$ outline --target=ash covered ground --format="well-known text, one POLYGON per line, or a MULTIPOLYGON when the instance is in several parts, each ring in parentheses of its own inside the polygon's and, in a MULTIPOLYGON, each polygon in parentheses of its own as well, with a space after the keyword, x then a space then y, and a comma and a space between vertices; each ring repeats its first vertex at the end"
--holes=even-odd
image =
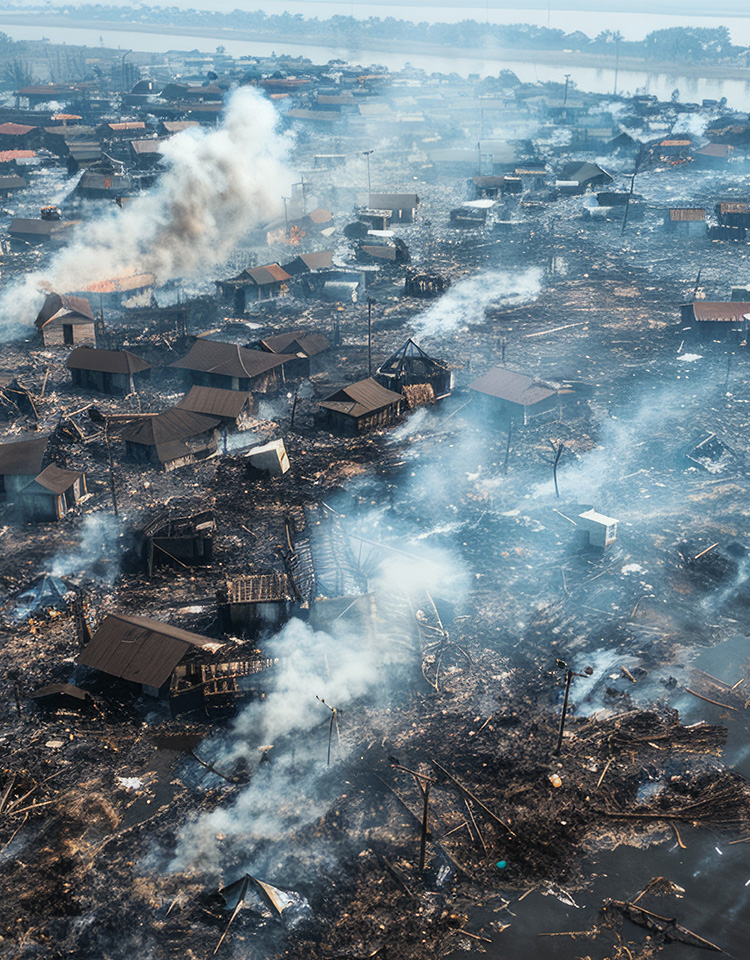
MULTIPOLYGON (((642 153, 628 223, 584 217, 585 198, 503 194, 485 226, 461 230, 447 224, 466 196, 466 178, 441 171, 423 138, 384 136, 371 160, 379 188, 419 193, 417 222, 392 227, 410 248, 411 266, 450 279, 449 290, 430 302, 403 295, 405 266, 381 266, 355 304, 299 296, 298 287, 238 315, 215 298, 212 279, 327 247, 341 267, 354 265, 345 235, 373 131, 297 132, 270 150, 275 175, 302 168, 335 232, 290 244, 255 211, 213 248, 230 212, 193 191, 201 244, 181 277, 181 245, 166 251, 172 213, 187 214, 184 195, 154 184, 163 229, 155 238, 129 237, 125 252, 162 278, 149 305, 103 309, 109 347, 130 349, 156 368, 135 394, 119 399, 71 385, 65 349, 16 335, 25 303, 45 275, 62 284, 72 256, 7 246, 3 296, 9 332, 0 356, 3 389, 18 381, 33 399, 35 413, 9 409, 0 441, 47 432, 56 464, 85 472, 90 496, 57 523, 28 523, 12 502, 0 505, 3 757, 0 790, 3 911, 1 953, 10 957, 205 957, 238 957, 425 957, 477 949, 494 956, 687 956, 701 937, 736 955, 749 934, 735 891, 716 910, 705 904, 706 859, 734 886, 737 866, 723 867, 750 832, 746 750, 748 453, 746 339, 703 335, 679 316, 682 302, 725 300, 747 281, 747 246, 664 231, 664 210, 746 199, 749 175, 743 165, 707 170, 642 153), (172 363, 203 333, 242 345, 289 329, 322 331, 332 343, 316 373, 255 399, 253 442, 283 438, 292 468, 277 478, 249 470, 242 446, 168 473, 131 462, 117 426, 109 427, 118 515, 114 516, 106 437, 80 437, 91 404, 105 417, 165 411, 187 390, 172 363), (168 701, 79 666, 81 615, 93 633, 109 612, 153 618, 225 643, 221 660, 273 659, 253 699, 239 698, 225 716, 175 712, 168 701), (328 615, 300 609, 281 629, 242 634, 221 617, 220 596, 228 577, 295 569, 295 532, 322 538, 365 587, 328 615), (322 424, 317 403, 339 386, 368 376, 368 297, 372 297, 372 369, 411 336, 455 374, 452 396, 412 410, 391 428, 345 438, 322 424), (145 569, 134 534, 163 510, 215 513, 212 564, 145 569), (548 383, 572 385, 564 404, 525 425, 493 410, 467 385, 499 362, 548 383), (585 548, 579 517, 590 508, 618 520, 618 538, 604 553, 585 548), (675 873, 693 850, 700 880, 637 900, 659 865, 675 873), (28 609, 23 595, 47 572, 82 600, 28 609), (51 683, 74 683, 94 696, 85 706, 44 707, 30 695, 51 683), (602 914, 601 876, 614 849, 631 865, 602 914), (560 750, 556 753, 566 665, 575 671, 560 750), (315 155, 350 155, 338 174, 315 172, 315 155), (522 913, 533 902, 557 904, 555 912, 522 913), (550 460, 562 445, 556 494, 550 460), (710 436, 723 444, 697 451, 710 436)), ((635 157, 602 157, 528 121, 538 162, 559 170, 569 160, 598 160, 615 178, 609 190, 630 190, 635 157)), ((75 287, 123 268, 116 218, 78 235, 75 287)), ((46 202, 62 202, 76 182, 53 164, 30 171, 30 192, 15 195, 2 225, 46 202)), ((148 213, 147 192, 127 223, 137 232, 148 213)), ((83 223, 99 223, 103 203, 82 206, 83 223)), ((260 186, 238 172, 247 203, 260 186)), ((660 112, 679 131, 675 104, 660 112)), ((196 152, 204 169, 214 151, 196 152)))

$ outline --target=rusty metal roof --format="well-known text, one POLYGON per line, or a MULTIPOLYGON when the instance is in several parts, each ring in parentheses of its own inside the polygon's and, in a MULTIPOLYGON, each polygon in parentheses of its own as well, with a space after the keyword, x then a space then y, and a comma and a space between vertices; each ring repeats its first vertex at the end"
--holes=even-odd
POLYGON ((692 304, 695 320, 703 322, 739 322, 750 313, 750 302, 721 302, 697 301, 692 304))
POLYGON ((71 370, 76 369, 108 373, 131 374, 151 369, 151 364, 126 350, 108 350, 82 346, 77 348, 71 353, 66 362, 66 368, 71 370))
POLYGON ((370 377, 356 383, 344 386, 319 403, 319 407, 358 418, 396 404, 402 400, 401 395, 383 387, 370 377))
POLYGON ((29 437, 11 442, 0 444, 0 475, 11 476, 34 476, 41 471, 49 435, 29 437))
MULTIPOLYGON (((93 323, 94 317, 90 303, 86 298, 63 295, 52 293, 46 297, 43 305, 35 321, 35 325, 40 328, 54 318, 73 318, 77 316, 93 323)), ((38 221, 42 223, 55 223, 61 221, 38 221)))
POLYGON ((252 397, 251 393, 203 386, 192 386, 188 394, 178 402, 177 407, 208 416, 236 420, 242 413, 247 403, 252 411, 252 397))
POLYGON ((181 359, 173 362, 170 366, 183 369, 205 372, 242 379, 251 379, 287 362, 292 358, 286 355, 276 355, 261 351, 252 350, 230 343, 199 338, 193 345, 187 355, 181 359))
POLYGON ((244 272, 252 283, 261 286, 284 282, 292 278, 278 263, 273 263, 265 266, 249 269, 244 272))
POLYGON ((670 208, 669 213, 670 220, 674 222, 697 222, 705 220, 706 212, 704 208, 670 208))
POLYGON ((134 423, 123 429, 121 437, 128 442, 150 446, 158 446, 192 438, 214 429, 220 425, 220 420, 178 407, 173 407, 159 414, 134 423))
POLYGON ((227 581, 227 596, 230 604, 273 602, 295 602, 298 598, 291 575, 285 573, 275 572, 263 574, 255 574, 237 577, 227 581))
POLYGON ((15 136, 22 136, 34 130, 38 129, 38 127, 19 124, 12 122, 7 122, 0 125, 0 136, 6 135, 15 136))
POLYGON ((264 338, 261 343, 270 352, 276 354, 294 354, 303 353, 310 358, 328 349, 330 345, 328 339, 321 334, 302 331, 293 331, 264 338))
POLYGON ((470 384, 468 388, 486 395, 527 407, 543 401, 557 394, 558 390, 553 386, 540 383, 533 378, 526 375, 501 366, 493 368, 482 377, 470 384))
POLYGON ((32 481, 23 488, 23 494, 41 494, 50 493, 58 495, 63 493, 72 487, 77 480, 84 476, 83 472, 64 469, 54 464, 50 464, 32 481))
POLYGON ((175 667, 191 649, 201 649, 208 653, 217 652, 224 645, 204 636, 192 633, 162 622, 143 617, 109 614, 104 619, 91 641, 79 655, 78 663, 112 676, 158 688, 168 680, 175 667))

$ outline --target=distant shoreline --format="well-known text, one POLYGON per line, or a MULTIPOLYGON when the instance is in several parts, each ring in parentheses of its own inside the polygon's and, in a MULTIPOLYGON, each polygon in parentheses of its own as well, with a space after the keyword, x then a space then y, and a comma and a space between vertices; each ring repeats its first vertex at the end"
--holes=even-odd
MULTIPOLYGON (((103 20, 81 20, 62 15, 44 14, 44 27, 52 32, 55 27, 84 30, 137 33, 148 35, 179 36, 222 42, 242 40, 258 43, 289 44, 293 46, 308 46, 331 50, 349 46, 345 42, 334 39, 323 39, 313 34, 294 38, 275 33, 185 25, 103 20)), ((519 62, 566 66, 577 65, 591 69, 615 70, 615 57, 574 51, 539 49, 507 49, 488 46, 480 48, 465 47, 460 50, 461 58, 482 61, 496 59, 501 70, 504 62, 519 62)), ((656 61, 639 58, 619 56, 619 72, 645 72, 697 79, 735 80, 750 83, 750 67, 722 64, 656 61)), ((445 58, 447 65, 455 49, 438 44, 368 38, 365 50, 377 52, 426 55, 445 58)), ((0 14, 0 32, 4 25, 38 26, 38 14, 0 14)), ((351 58, 357 59, 358 47, 352 45, 348 50, 351 58)))

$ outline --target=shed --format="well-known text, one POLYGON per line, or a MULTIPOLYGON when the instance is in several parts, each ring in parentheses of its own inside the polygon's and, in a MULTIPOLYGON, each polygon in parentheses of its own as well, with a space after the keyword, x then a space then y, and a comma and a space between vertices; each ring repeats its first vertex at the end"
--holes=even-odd
POLYGON ((68 240, 70 230, 81 222, 77 220, 51 220, 27 218, 14 218, 7 229, 12 240, 32 244, 40 244, 49 243, 53 244, 63 243, 68 240))
POLYGON ((588 536, 588 542, 590 546, 605 549, 616 540, 618 521, 591 509, 579 515, 580 524, 588 536))
POLYGON ((379 384, 394 392, 402 392, 404 387, 424 384, 431 386, 435 399, 442 398, 450 394, 452 387, 452 373, 444 363, 429 357, 413 339, 409 338, 402 347, 389 357, 376 371, 375 378, 379 384))
POLYGON ((572 162, 565 165, 559 174, 559 180, 578 183, 578 188, 582 193, 587 187, 604 186, 613 182, 613 177, 597 164, 589 162, 581 163, 572 162))
POLYGON ((521 419, 526 423, 528 419, 557 408, 560 391, 558 386, 500 366, 495 366, 482 377, 470 384, 469 388, 491 399, 494 407, 511 417, 521 419))
POLYGON ((7 198, 17 191, 24 189, 27 185, 27 180, 16 174, 0 176, 0 197, 7 198))
POLYGON ((685 236, 705 236, 707 233, 706 212, 705 208, 670 208, 665 215, 665 227, 668 231, 678 233, 685 236))
POLYGON ((112 613, 105 617, 90 642, 78 656, 78 664, 138 685, 144 693, 154 696, 166 695, 172 674, 179 663, 190 656, 216 654, 224 645, 214 640, 149 618, 112 613))
POLYGON ((24 487, 36 478, 42 470, 47 448, 49 435, 28 437, 10 442, 0 444, 0 498, 13 501, 24 487))
POLYGON ((51 463, 19 492, 18 501, 25 518, 34 521, 49 521, 61 519, 76 505, 87 492, 85 474, 81 472, 64 469, 51 463))
POLYGON ((373 377, 344 386, 318 403, 330 426, 348 433, 358 433, 390 425, 397 419, 401 412, 403 401, 402 395, 382 387, 373 377))
POLYGON ((260 350, 279 355, 290 355, 290 360, 285 369, 287 375, 291 377, 307 377, 320 366, 315 364, 311 360, 330 349, 329 340, 323 334, 301 330, 297 330, 270 336, 261 340, 258 345, 260 350))
POLYGON ((91 343, 96 341, 96 322, 89 301, 85 298, 51 293, 47 296, 34 324, 40 332, 45 346, 72 345, 82 343, 91 343))
POLYGON ((226 581, 226 618, 232 627, 244 627, 259 630, 263 628, 277 630, 288 620, 299 598, 292 577, 286 573, 275 572, 240 576, 226 581))
POLYGON ((193 385, 187 395, 178 402, 177 407, 210 417, 215 417, 227 425, 231 425, 239 431, 248 429, 254 407, 254 402, 251 394, 238 391, 212 387, 208 387, 193 385))
POLYGON ((277 262, 264 266, 253 268, 247 268, 235 277, 222 281, 215 281, 222 296, 226 298, 233 298, 235 310, 239 313, 244 312, 248 299, 258 301, 277 297, 281 295, 291 277, 277 262))
POLYGON ((288 263, 284 264, 282 268, 290 277, 293 277, 318 271, 331 268, 332 262, 332 258, 333 254, 331 250, 301 254, 288 263))
POLYGON ((379 193, 369 193, 368 209, 381 210, 387 210, 391 212, 391 221, 405 223, 414 222, 420 201, 419 196, 415 194, 379 193))
POLYGON ((185 357, 172 363, 172 367, 187 371, 195 384, 245 392, 264 393, 275 391, 285 382, 285 366, 293 357, 248 349, 235 344, 198 338, 185 357))
POLYGON ((126 395, 135 392, 135 376, 148 377, 152 368, 150 363, 126 350, 105 350, 83 346, 75 349, 68 358, 65 365, 71 372, 73 384, 79 387, 97 390, 104 393, 126 395))
POLYGON ((120 435, 125 442, 128 456, 140 463, 149 463, 168 471, 212 456, 217 450, 217 432, 221 420, 177 407, 173 407, 155 416, 150 416, 127 426, 120 435))
POLYGON ((750 313, 750 302, 734 301, 717 302, 707 301, 697 301, 681 306, 681 313, 682 321, 688 323, 694 323, 701 334, 712 339, 728 339, 733 337, 742 338, 746 335, 750 313))
POLYGON ((254 447, 245 454, 249 466, 253 469, 268 473, 273 476, 283 476, 290 468, 290 463, 283 439, 277 439, 266 444, 254 447))

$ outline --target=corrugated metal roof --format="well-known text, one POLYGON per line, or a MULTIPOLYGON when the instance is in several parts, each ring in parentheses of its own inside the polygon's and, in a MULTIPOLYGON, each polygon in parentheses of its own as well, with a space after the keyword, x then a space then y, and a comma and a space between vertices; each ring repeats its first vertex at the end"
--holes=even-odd
POLYGON ((371 377, 353 384, 346 385, 319 403, 322 408, 358 418, 396 404, 402 400, 401 395, 382 387, 371 377))
POLYGON ((23 488, 23 493, 52 493, 56 495, 61 494, 72 487, 75 482, 83 476, 83 472, 73 471, 61 468, 54 464, 50 464, 32 481, 23 488))
POLYGON ((328 349, 330 345, 328 339, 321 334, 302 331, 293 331, 264 338, 261 343, 270 352, 276 354, 294 354, 303 353, 310 358, 328 349))
POLYGON ((112 350, 98 349, 86 346, 77 347, 66 360, 66 369, 78 369, 108 373, 129 374, 151 369, 151 364, 126 350, 112 350))
POLYGON ((264 373, 289 361, 290 357, 286 355, 278 355, 248 349, 234 344, 200 338, 195 342, 186 356, 180 360, 173 362, 170 366, 177 368, 217 374, 242 379, 251 379, 264 373))
POLYGON ((7 150, 5 151, 0 151, 0 163, 5 163, 20 159, 31 159, 37 156, 36 151, 32 150, 7 150))
POLYGON ((302 254, 293 260, 283 266, 283 269, 291 276, 301 273, 329 268, 332 263, 332 250, 302 254))
POLYGON ((483 394, 523 406, 532 406, 557 394, 558 390, 551 386, 541 384, 533 378, 501 366, 493 368, 482 377, 470 384, 468 388, 483 394))
POLYGON ((273 263, 268 265, 251 269, 247 269, 245 273, 254 284, 261 286, 283 282, 292 278, 278 263, 273 263))
POLYGON ((142 155, 155 154, 161 151, 163 141, 155 139, 148 139, 144 140, 134 140, 130 141, 131 150, 138 155, 142 155))
POLYGON ((29 236, 49 237, 76 225, 79 221, 67 221, 63 220, 49 221, 39 219, 23 218, 16 218, 10 224, 8 228, 8 233, 12 236, 22 237, 29 236))
POLYGON ((0 475, 14 476, 35 475, 41 471, 44 457, 49 437, 45 435, 22 439, 7 443, 0 444, 0 475))
POLYGON ((4 135, 17 136, 22 136, 38 128, 34 126, 30 126, 11 122, 0 124, 0 136, 4 135))
MULTIPOLYGON (((93 322, 95 318, 89 301, 85 298, 52 293, 47 295, 43 305, 35 321, 35 325, 40 329, 52 319, 73 318, 78 317, 93 322)), ((44 223, 55 223, 60 221, 38 221, 44 223)))
POLYGON ((740 322, 746 314, 750 314, 750 302, 721 302, 697 301, 692 304, 695 321, 710 322, 740 322))
POLYGON ((252 410, 252 397, 251 393, 203 386, 193 386, 187 395, 178 402, 177 407, 208 416, 231 419, 237 419, 241 414, 245 405, 249 403, 252 410))
POLYGON ((669 211, 670 220, 674 222, 696 222, 705 220, 706 212, 704 208, 671 208, 669 211))
POLYGON ((214 429, 220 425, 220 420, 178 407, 173 407, 154 417, 149 417, 130 425, 122 431, 121 437, 128 442, 150 446, 158 446, 195 437, 214 429))
POLYGON ((210 639, 149 618, 110 613, 100 625, 92 640, 79 655, 77 663, 100 671, 112 676, 158 688, 168 680, 173 670, 191 648, 199 648, 212 653, 221 649, 222 644, 210 639))

